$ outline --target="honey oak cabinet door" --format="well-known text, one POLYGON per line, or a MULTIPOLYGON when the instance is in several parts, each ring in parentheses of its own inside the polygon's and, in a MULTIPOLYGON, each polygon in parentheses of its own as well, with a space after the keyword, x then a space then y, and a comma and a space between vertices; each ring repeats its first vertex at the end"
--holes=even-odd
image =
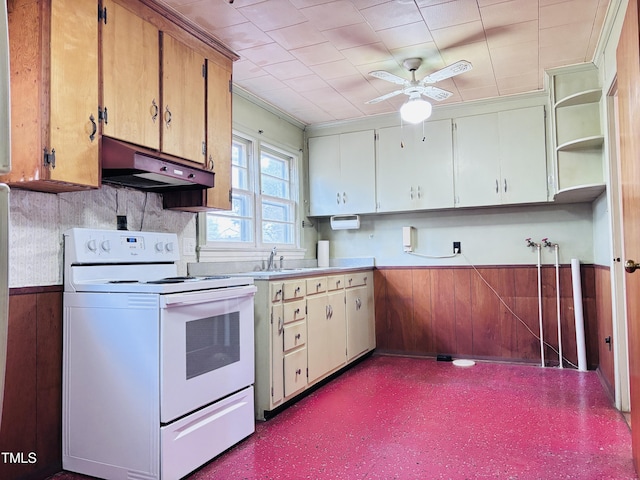
POLYGON ((232 123, 231 66, 226 68, 208 60, 207 65, 207 151, 206 168, 215 172, 215 187, 207 190, 207 207, 227 210, 231 210, 231 163, 232 123))
POLYGON ((205 98, 204 57, 192 49, 167 34, 162 33, 162 120, 163 124, 161 140, 161 148, 163 152, 204 165, 205 161, 205 98))
POLYGON ((98 37, 97 4, 95 0, 52 0, 48 2, 17 2, 9 9, 10 61, 12 109, 11 115, 12 133, 12 173, 0 177, 0 182, 23 188, 49 192, 71 191, 99 187, 98 132, 98 37))
POLYGON ((102 88, 103 98, 102 107, 104 112, 103 134, 118 139, 157 150, 160 148, 160 120, 159 33, 158 28, 132 12, 110 0, 103 0, 103 6, 108 10, 108 21, 102 25, 102 88))

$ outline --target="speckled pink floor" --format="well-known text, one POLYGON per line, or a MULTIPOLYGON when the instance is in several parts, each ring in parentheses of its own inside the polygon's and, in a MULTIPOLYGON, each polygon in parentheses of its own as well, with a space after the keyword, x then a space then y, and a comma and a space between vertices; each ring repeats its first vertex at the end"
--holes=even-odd
MULTIPOLYGON (((613 408, 595 373, 530 366, 482 363, 467 368, 429 359, 373 356, 268 421, 258 423, 255 434, 189 476, 189 480, 282 479, 502 479, 616 479, 637 479, 632 463, 630 432, 621 414, 613 408)), ((85 479, 80 475, 62 473, 55 476, 56 480, 85 479)))

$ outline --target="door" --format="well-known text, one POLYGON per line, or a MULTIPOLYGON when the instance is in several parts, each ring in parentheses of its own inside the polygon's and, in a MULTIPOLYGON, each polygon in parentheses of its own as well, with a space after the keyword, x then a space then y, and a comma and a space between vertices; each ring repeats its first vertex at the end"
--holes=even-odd
POLYGON ((160 127, 159 104, 160 100, 159 55, 159 31, 155 26, 110 0, 105 0, 103 6, 108 10, 108 21, 102 25, 102 67, 103 109, 107 112, 103 127, 103 134, 118 139, 157 150, 160 148, 160 127))
POLYGON ((495 205, 501 203, 500 190, 500 151, 499 147, 500 141, 498 118, 498 113, 463 117, 456 120, 456 142, 457 148, 455 190, 457 207, 495 205))
POLYGON ((341 188, 339 192, 342 200, 340 211, 346 214, 368 213, 375 212, 375 142, 373 129, 366 131, 340 134, 340 166, 341 188))
POLYGON ((161 354, 160 362, 161 376, 160 386, 161 396, 161 422, 166 423, 254 383, 254 303, 255 285, 167 295, 162 296, 160 328, 161 354))
POLYGON ((340 171, 340 135, 332 135, 331 136, 317 137, 310 138, 308 142, 309 156, 309 178, 310 200, 310 215, 327 215, 339 212, 341 199, 339 191, 341 186, 340 171))
POLYGON ((98 136, 91 135, 98 118, 98 34, 96 2, 91 0, 56 0, 51 2, 51 36, 50 107, 49 141, 46 146, 55 150, 56 161, 55 168, 49 169, 50 179, 95 187, 99 187, 98 136))
MULTIPOLYGON (((637 125, 640 125, 640 105, 637 101, 640 96, 640 43, 638 8, 637 2, 630 1, 628 5, 616 54, 619 108, 620 150, 620 168, 623 232, 624 230, 623 260, 640 261, 640 164, 636 160, 640 154, 640 138, 637 133, 637 125)), ((633 273, 627 273, 625 278, 628 333, 631 412, 632 452, 635 468, 639 471, 640 461, 640 271, 633 273)))
POLYGON ((204 57, 169 35, 163 33, 162 40, 162 118, 163 126, 161 139, 163 152, 204 165, 205 157, 205 98, 204 57))

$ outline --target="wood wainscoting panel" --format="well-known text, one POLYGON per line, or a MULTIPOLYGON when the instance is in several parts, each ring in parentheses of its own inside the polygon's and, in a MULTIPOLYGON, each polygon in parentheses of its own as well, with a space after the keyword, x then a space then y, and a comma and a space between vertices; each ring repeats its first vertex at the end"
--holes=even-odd
MULTIPOLYGON (((382 267, 376 270, 376 327, 377 349, 382 352, 401 354, 434 356, 439 354, 480 359, 540 363, 538 291, 537 266, 485 266, 475 270, 471 267, 382 267)), ((555 267, 546 265, 541 268, 543 332, 545 343, 545 364, 552 367, 559 365, 558 350, 556 279, 555 267)), ((596 278, 593 265, 582 265, 582 275, 588 367, 594 370, 598 364, 598 351, 596 278)), ((559 270, 561 326, 564 358, 577 365, 573 295, 570 266, 564 265, 559 270)))
POLYGON ((7 365, 5 395, 0 432, 0 452, 10 452, 24 461, 18 462, 0 462, 0 478, 15 480, 33 480, 46 478, 62 470, 62 433, 61 428, 62 406, 62 286, 48 287, 29 287, 10 290, 7 365))

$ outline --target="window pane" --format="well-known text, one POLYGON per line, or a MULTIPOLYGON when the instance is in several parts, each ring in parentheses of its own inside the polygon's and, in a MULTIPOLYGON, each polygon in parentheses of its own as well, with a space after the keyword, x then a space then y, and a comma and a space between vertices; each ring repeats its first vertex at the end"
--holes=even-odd
POLYGON ((238 167, 234 165, 232 168, 232 187, 243 190, 249 190, 248 174, 248 170, 243 168, 238 167))
POLYGON ((263 220, 275 220, 287 222, 291 221, 291 208, 289 204, 284 204, 273 202, 263 202, 263 207, 262 212, 263 220))
POLYGON ((291 224, 268 222, 263 222, 262 234, 264 243, 289 244, 293 244, 293 225, 291 224))
POLYGON ((285 199, 290 199, 289 190, 289 183, 283 180, 263 175, 262 178, 262 194, 285 199))
POLYGON ((289 179, 289 163, 287 158, 279 158, 268 154, 263 152, 261 156, 261 172, 265 174, 287 180, 289 179))
POLYGON ((237 142, 233 142, 232 147, 232 164, 243 167, 247 168, 247 146, 243 143, 237 142))
POLYGON ((252 242, 252 233, 253 229, 251 220, 235 217, 230 217, 208 215, 207 220, 207 241, 243 242, 252 242))

